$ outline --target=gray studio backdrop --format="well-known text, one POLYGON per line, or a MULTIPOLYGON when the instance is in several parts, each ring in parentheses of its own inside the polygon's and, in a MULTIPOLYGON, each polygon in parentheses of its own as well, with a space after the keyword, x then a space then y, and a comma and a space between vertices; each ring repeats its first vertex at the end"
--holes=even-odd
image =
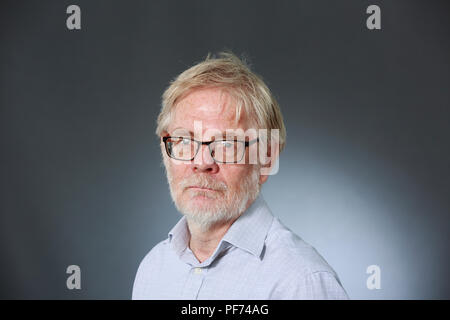
POLYGON ((154 131, 162 92, 172 78, 211 52, 228 49, 249 59, 254 70, 264 78, 280 102, 288 131, 287 146, 282 154, 279 173, 270 177, 262 191, 274 214, 321 253, 338 273, 351 299, 450 298, 449 251, 450 172, 449 129, 449 4, 443 1, 142 1, 2 1, 0 9, 1 197, 0 234, 0 298, 63 299, 130 299, 136 269, 144 255, 164 237, 181 216, 172 205, 154 131), (373 3, 381 8, 381 30, 366 29, 366 8, 373 3), (73 3, 81 7, 81 30, 68 30, 66 8, 73 3), (66 269, 70 264, 81 267, 81 290, 68 290, 66 269), (369 290, 366 283, 369 265, 380 266, 382 288, 369 290))

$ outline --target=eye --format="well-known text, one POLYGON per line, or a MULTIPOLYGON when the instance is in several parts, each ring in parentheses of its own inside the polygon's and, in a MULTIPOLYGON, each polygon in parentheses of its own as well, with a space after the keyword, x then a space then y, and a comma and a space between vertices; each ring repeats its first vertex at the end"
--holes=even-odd
POLYGON ((222 146, 226 148, 232 148, 234 144, 233 142, 227 141, 222 141, 222 146))
POLYGON ((189 145, 191 142, 191 140, 187 138, 182 138, 181 143, 184 145, 189 145))

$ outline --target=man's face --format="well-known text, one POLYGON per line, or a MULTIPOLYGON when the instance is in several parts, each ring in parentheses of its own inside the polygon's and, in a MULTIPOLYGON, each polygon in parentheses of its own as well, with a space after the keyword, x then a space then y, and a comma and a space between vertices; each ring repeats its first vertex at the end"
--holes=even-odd
MULTIPOLYGON (((178 210, 190 220, 198 224, 204 230, 219 222, 228 221, 238 217, 254 200, 258 195, 261 183, 265 182, 265 178, 260 177, 259 165, 244 163, 235 164, 231 163, 223 164, 214 162, 207 145, 202 145, 192 161, 180 161, 169 158, 162 142, 161 144, 162 151, 172 198, 178 210)), ((178 136, 187 136, 189 131, 193 135, 199 124, 201 124, 201 141, 210 141, 214 139, 214 134, 231 130, 241 129, 245 131, 250 128, 250 122, 243 109, 239 122, 235 123, 235 106, 233 101, 228 95, 217 89, 202 89, 193 91, 177 103, 176 109, 171 122, 165 135, 178 136)), ((248 156, 248 147, 245 154, 248 156)), ((256 137, 248 137, 252 139, 256 137)))

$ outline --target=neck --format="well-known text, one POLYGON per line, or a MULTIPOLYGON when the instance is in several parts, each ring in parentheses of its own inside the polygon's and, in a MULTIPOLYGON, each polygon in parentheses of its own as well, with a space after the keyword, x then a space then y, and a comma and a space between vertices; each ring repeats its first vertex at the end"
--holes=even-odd
POLYGON ((213 225, 208 229, 204 230, 193 221, 187 220, 189 230, 191 235, 189 243, 189 247, 199 261, 201 263, 211 256, 217 247, 220 241, 234 222, 248 209, 251 204, 253 200, 249 199, 247 202, 244 210, 238 217, 226 222, 220 222, 213 225))
POLYGON ((188 220, 189 231, 191 235, 189 245, 190 248, 199 262, 203 262, 212 255, 214 251, 217 247, 220 241, 237 218, 236 219, 222 223, 218 223, 212 226, 207 230, 202 230, 198 225, 193 222, 188 220))

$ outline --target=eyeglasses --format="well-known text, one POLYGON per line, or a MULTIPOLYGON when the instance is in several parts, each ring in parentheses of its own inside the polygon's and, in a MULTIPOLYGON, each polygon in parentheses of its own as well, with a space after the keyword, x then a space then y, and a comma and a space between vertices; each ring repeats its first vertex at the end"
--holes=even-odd
POLYGON ((174 159, 185 161, 191 161, 194 159, 202 145, 207 145, 209 148, 210 154, 214 161, 220 163, 237 163, 241 161, 244 156, 246 148, 247 147, 260 140, 257 138, 250 141, 228 140, 217 140, 206 142, 199 141, 186 137, 177 137, 167 136, 162 138, 168 156, 174 159))

